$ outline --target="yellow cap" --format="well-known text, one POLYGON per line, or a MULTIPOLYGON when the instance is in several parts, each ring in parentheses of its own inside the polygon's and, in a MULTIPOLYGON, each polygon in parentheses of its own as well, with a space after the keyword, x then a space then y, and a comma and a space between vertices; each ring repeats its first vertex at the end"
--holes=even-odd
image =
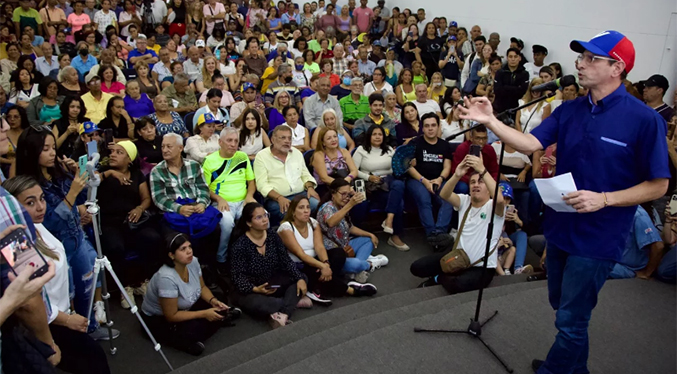
POLYGON ((117 144, 125 149, 129 157, 132 162, 136 159, 138 153, 137 148, 133 142, 126 140, 125 141, 121 141, 117 143, 117 144))

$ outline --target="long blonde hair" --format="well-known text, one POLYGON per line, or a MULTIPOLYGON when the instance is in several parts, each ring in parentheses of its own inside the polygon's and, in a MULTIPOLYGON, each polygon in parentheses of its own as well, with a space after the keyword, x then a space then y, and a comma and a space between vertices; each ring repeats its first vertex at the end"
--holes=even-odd
MULTIPOLYGON (((534 99, 531 92, 532 91, 532 87, 536 85, 543 84, 544 82, 542 78, 537 77, 537 78, 532 79, 528 86, 528 88, 522 99, 524 103, 528 103, 534 99)), ((536 110, 540 110, 542 106, 543 106, 545 101, 542 101, 537 104, 536 109, 536 110)))
MULTIPOLYGON (((16 198, 25 191, 36 186, 40 185, 33 177, 26 175, 20 175, 6 180, 1 186, 16 198)), ((59 259, 58 253, 48 246, 48 245, 36 231, 37 235, 34 241, 36 248, 45 256, 58 261, 59 259)))
POLYGON ((205 88, 210 90, 213 86, 212 79, 212 75, 207 71, 206 64, 208 60, 214 60, 215 64, 215 69, 213 74, 217 74, 218 73, 220 74, 219 68, 220 64, 216 57, 212 56, 209 56, 204 58, 203 62, 202 73, 203 83, 205 88))
POLYGON ((293 106, 293 98, 289 93, 288 91, 283 89, 283 90, 278 91, 274 98, 273 107, 277 109, 281 114, 284 107, 279 104, 279 98, 283 95, 287 95, 289 99, 289 103, 286 105, 290 106, 289 105, 293 106))

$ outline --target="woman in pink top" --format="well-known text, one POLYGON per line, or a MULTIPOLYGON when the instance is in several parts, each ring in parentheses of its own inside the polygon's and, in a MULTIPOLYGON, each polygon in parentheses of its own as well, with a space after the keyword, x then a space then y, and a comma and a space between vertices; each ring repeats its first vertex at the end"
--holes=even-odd
POLYGON ((322 30, 326 32, 327 28, 331 26, 334 30, 338 30, 341 22, 339 18, 334 13, 334 7, 332 3, 326 5, 326 14, 320 17, 317 21, 315 27, 316 31, 318 30, 322 30))
POLYGON ((211 35, 216 24, 220 23, 225 27, 224 21, 226 13, 225 7, 222 3, 215 0, 209 0, 209 2, 203 6, 203 13, 206 26, 206 31, 208 35, 211 35))
POLYGON ((91 19, 88 15, 83 13, 84 7, 84 2, 79 1, 74 4, 74 12, 69 15, 67 19, 68 24, 71 28, 72 35, 81 30, 84 25, 91 23, 91 19))
POLYGON ((117 81, 117 74, 115 69, 110 65, 102 65, 99 70, 98 74, 102 79, 101 88, 102 92, 112 94, 117 96, 124 97, 125 95, 125 85, 117 81))

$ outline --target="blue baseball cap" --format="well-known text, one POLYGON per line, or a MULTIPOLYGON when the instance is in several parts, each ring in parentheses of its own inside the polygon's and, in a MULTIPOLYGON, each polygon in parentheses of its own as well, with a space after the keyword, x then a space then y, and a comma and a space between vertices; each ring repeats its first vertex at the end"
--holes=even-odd
POLYGON ((607 57, 624 62, 626 66, 625 71, 628 74, 634 66, 635 60, 635 51, 633 43, 624 35, 617 31, 611 30, 607 30, 595 36, 589 41, 573 40, 570 44, 571 51, 582 53, 586 50, 596 55, 607 57))
POLYGON ((80 125, 78 133, 81 135, 84 134, 90 134, 96 131, 99 131, 98 125, 90 121, 87 121, 80 125))
POLYGON ((452 21, 449 26, 450 27, 458 27, 458 23, 456 21, 452 21))
POLYGON ((256 90, 256 88, 253 83, 248 82, 244 82, 242 85, 241 89, 241 92, 245 93, 243 92, 247 90, 248 89, 252 89, 256 90))
POLYGON ((505 182, 501 182, 500 184, 499 182, 499 187, 504 197, 511 198, 509 199, 514 200, 513 193, 513 189, 509 184, 505 182))
POLYGON ((447 41, 457 41, 457 37, 453 35, 449 36, 447 41))

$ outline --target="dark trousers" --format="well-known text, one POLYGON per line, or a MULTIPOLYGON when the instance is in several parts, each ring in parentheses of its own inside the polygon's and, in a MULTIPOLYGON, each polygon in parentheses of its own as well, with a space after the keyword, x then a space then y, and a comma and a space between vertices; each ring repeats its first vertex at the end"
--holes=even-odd
POLYGON ((588 374, 587 363, 589 350, 588 327, 592 311, 596 306, 598 294, 614 266, 614 262, 609 260, 602 260, 572 255, 549 243, 547 250, 546 261, 548 272, 548 287, 550 304, 556 311, 556 327, 559 331, 544 363, 536 373, 541 374, 588 374))
POLYGON ((269 285, 280 285, 276 292, 271 295, 265 295, 253 292, 248 294, 235 293, 233 302, 237 305, 246 313, 251 315, 256 318, 264 319, 275 313, 279 312, 291 317, 301 297, 297 295, 297 291, 296 282, 286 275, 275 275, 268 281, 269 285))
POLYGON ((159 231, 151 225, 144 225, 144 227, 132 230, 125 224, 117 226, 102 225, 101 245, 103 253, 110 261, 116 273, 124 286, 126 286, 149 279, 160 265, 161 260, 167 251, 159 231), (127 255, 130 251, 134 251, 138 256, 138 262, 142 265, 143 275, 133 271, 130 275, 130 266, 125 260, 127 255))
MULTIPOLYGON (((158 341, 162 344, 170 346, 179 350, 186 351, 197 342, 203 343, 217 331, 223 325, 223 321, 210 322, 204 318, 194 319, 177 323, 172 323, 167 321, 164 316, 148 316, 142 313, 144 319, 149 329, 158 341)), ((200 298, 190 310, 195 311, 210 309, 212 306, 200 298)), ((144 330, 143 335, 147 336, 144 330)))
POLYGON ((308 290, 316 292, 323 296, 334 296, 336 297, 345 295, 348 287, 343 278, 343 270, 342 270, 346 260, 346 255, 342 248, 327 249, 329 264, 332 271, 332 280, 325 282, 319 280, 321 273, 318 269, 306 264, 298 264, 302 266, 301 270, 308 277, 308 290))
POLYGON ((437 276, 437 283, 442 285, 450 294, 454 294, 476 290, 489 285, 495 273, 495 268, 488 268, 485 270, 481 267, 474 267, 452 274, 444 274, 440 265, 440 261, 448 252, 436 253, 420 258, 413 263, 410 268, 411 273, 415 276, 423 278, 428 278, 437 276))
POLYGON ((58 368, 69 373, 80 374, 98 373, 105 374, 110 373, 106 355, 101 346, 86 333, 78 332, 63 326, 51 324, 50 329, 54 341, 60 349, 62 357, 58 368))

